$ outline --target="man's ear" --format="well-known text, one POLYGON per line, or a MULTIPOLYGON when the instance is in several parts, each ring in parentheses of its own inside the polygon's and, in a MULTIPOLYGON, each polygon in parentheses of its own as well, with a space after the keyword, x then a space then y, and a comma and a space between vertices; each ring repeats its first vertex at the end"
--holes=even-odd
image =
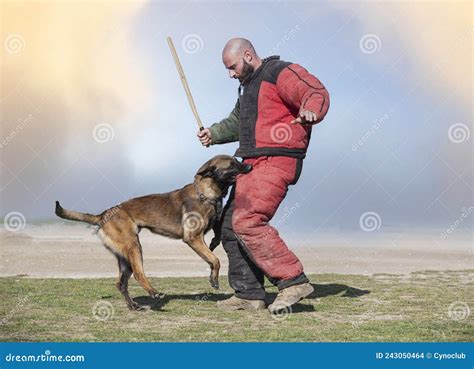
POLYGON ((203 169, 196 174, 199 175, 203 177, 212 177, 214 174, 215 169, 216 171, 216 167, 213 165, 203 169))

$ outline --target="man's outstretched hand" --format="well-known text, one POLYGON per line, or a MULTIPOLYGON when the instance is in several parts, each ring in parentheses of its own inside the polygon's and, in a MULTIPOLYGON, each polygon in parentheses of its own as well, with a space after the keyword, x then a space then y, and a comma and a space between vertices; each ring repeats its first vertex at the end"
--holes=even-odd
POLYGON ((207 129, 205 129, 198 131, 197 136, 203 146, 208 146, 212 144, 212 136, 210 130, 206 128, 207 129))
POLYGON ((310 124, 316 122, 318 118, 317 114, 309 110, 302 110, 297 118, 291 121, 290 124, 305 124, 309 123, 310 124))

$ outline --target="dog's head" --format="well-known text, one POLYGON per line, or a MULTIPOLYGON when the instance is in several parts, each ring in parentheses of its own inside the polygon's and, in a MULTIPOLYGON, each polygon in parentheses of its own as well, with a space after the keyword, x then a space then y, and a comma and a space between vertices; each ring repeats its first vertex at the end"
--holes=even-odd
POLYGON ((226 155, 219 155, 214 157, 200 167, 194 179, 211 178, 221 189, 225 189, 232 184, 235 183, 237 175, 241 174, 245 174, 251 171, 252 167, 250 164, 245 164, 240 162, 234 157, 226 155))

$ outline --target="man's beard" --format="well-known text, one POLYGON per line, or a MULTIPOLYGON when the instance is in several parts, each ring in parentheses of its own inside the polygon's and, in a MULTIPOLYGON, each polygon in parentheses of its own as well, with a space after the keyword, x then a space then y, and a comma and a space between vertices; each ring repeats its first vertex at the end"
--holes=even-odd
POLYGON ((238 78, 241 83, 244 83, 251 75, 254 72, 255 68, 244 60, 243 61, 243 66, 241 76, 238 78))

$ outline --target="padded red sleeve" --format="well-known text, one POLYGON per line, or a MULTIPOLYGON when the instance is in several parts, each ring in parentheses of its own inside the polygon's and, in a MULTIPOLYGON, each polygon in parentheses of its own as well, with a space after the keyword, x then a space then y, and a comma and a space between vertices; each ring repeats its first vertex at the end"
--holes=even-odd
POLYGON ((329 108, 330 101, 328 92, 322 83, 316 77, 311 74, 304 68, 297 64, 291 64, 280 72, 276 85, 278 93, 284 102, 300 111, 305 110, 309 110, 317 114, 318 118, 315 124, 323 120, 329 108))

